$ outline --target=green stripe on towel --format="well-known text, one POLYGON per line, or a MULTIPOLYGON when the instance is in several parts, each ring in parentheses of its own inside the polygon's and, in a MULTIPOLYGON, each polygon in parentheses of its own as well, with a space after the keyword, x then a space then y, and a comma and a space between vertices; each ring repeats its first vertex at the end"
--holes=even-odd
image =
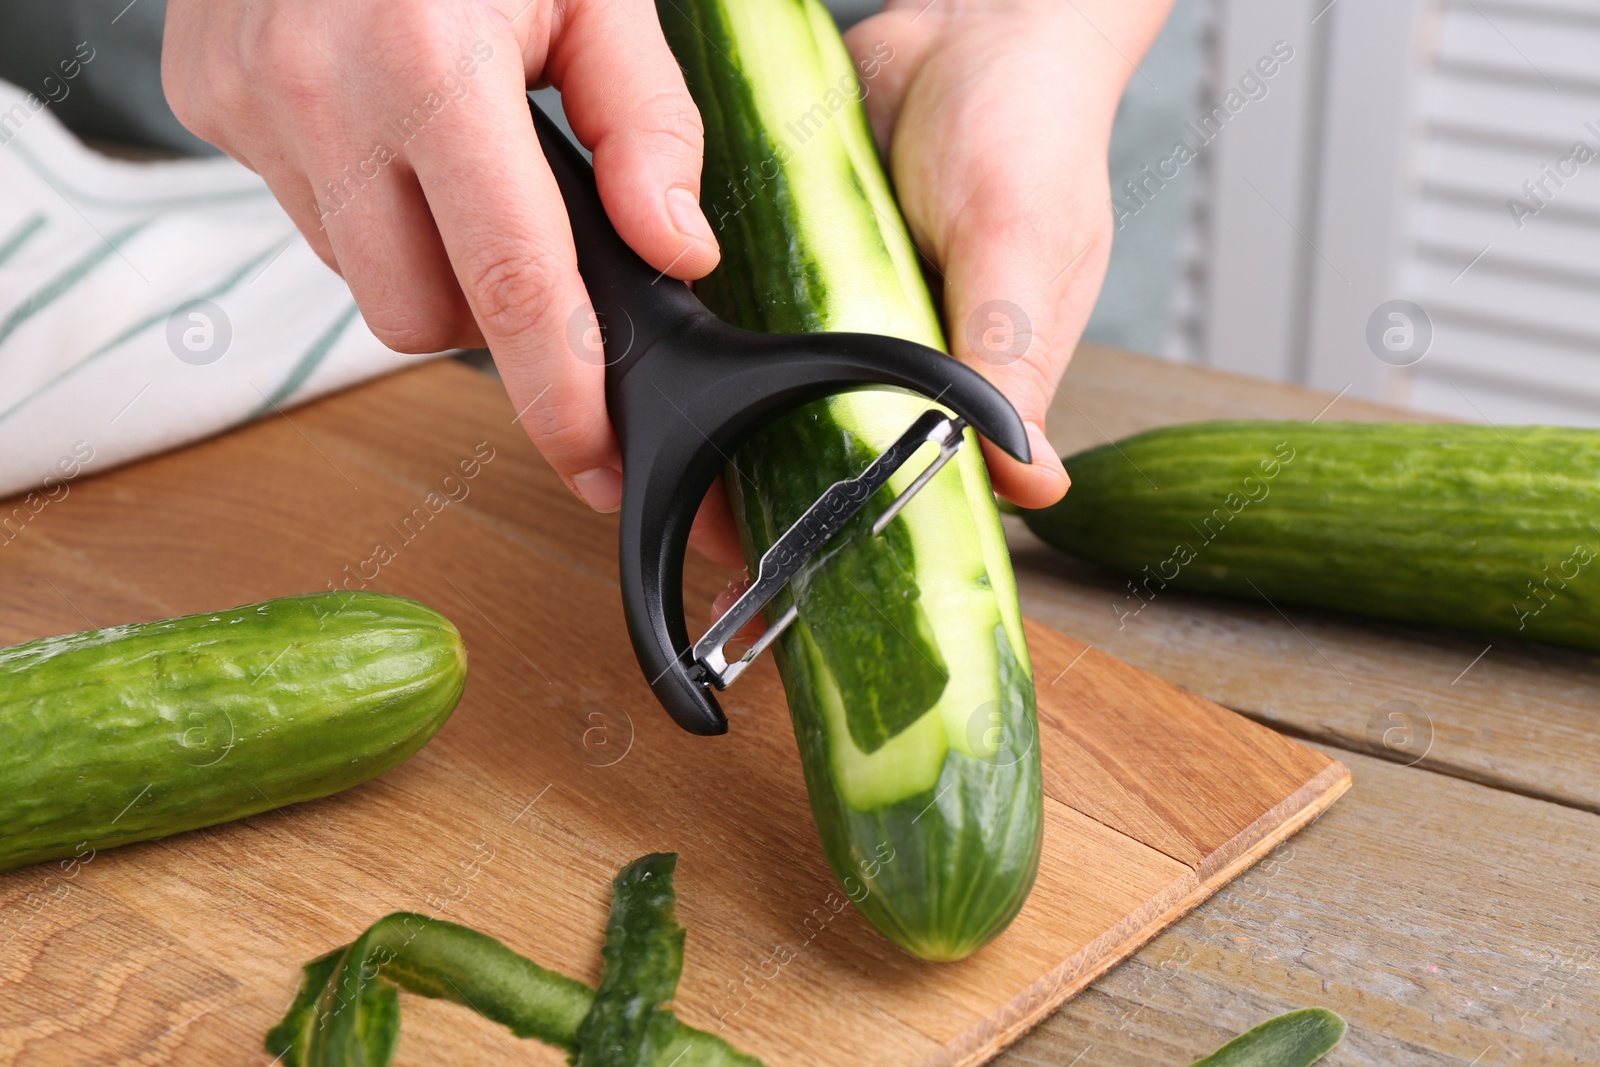
POLYGON ((0 243, 0 264, 4 263, 22 247, 32 235, 45 226, 46 220, 44 215, 35 213, 23 222, 20 227, 0 243))
POLYGON ((299 388, 323 360, 357 315, 358 308, 353 302, 311 346, 292 369, 284 380, 245 421, 250 421, 273 412, 299 388))
POLYGON ((290 234, 245 263, 215 288, 187 297, 177 304, 147 316, 123 331, 115 338, 18 401, 10 407, 0 411, 0 423, 41 395, 146 329, 167 319, 177 309, 195 300, 214 299, 222 296, 233 289, 255 266, 276 255, 294 239, 295 234, 290 234))
POLYGON ((136 322, 88 356, 72 370, 119 346, 150 327, 166 320, 181 307, 199 300, 213 300, 224 295, 231 290, 258 265, 275 256, 288 246, 295 236, 291 234, 265 250, 242 265, 214 288, 189 296, 177 304, 151 314, 136 322))
POLYGON ((153 220, 145 219, 128 226, 103 240, 88 253, 32 294, 0 323, 0 345, 4 342, 15 330, 30 318, 62 296, 106 259, 119 251, 124 242, 145 228, 153 220))
POLYGON ((37 174, 73 206, 94 206, 125 211, 156 211, 170 208, 187 209, 198 205, 262 199, 272 196, 265 183, 247 188, 207 193, 191 192, 172 196, 137 198, 102 196, 76 187, 48 167, 44 161, 20 140, 14 139, 7 143, 7 148, 19 156, 37 174))

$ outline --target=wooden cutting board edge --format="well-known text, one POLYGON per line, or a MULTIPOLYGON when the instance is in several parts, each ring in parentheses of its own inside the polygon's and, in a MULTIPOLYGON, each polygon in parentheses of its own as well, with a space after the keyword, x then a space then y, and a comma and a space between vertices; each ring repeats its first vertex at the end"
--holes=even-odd
POLYGON ((928 1062, 927 1067, 977 1067, 988 1062, 1059 1008, 1302 829, 1325 813, 1352 785, 1352 774, 1344 764, 1335 761, 1206 859, 1198 870, 1180 879, 1006 1003, 997 1012, 948 1043, 941 1054, 928 1062))

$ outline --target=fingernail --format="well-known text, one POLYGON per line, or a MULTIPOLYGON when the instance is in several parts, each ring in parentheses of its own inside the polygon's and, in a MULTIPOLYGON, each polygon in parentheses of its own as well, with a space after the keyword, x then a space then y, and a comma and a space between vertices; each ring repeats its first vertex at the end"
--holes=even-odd
POLYGON ((716 246, 717 242, 712 230, 702 211, 694 194, 688 189, 681 187, 674 187, 668 191, 667 200, 668 212, 675 225, 684 236, 716 246))
POLYGON ((576 494, 597 512, 608 513, 617 511, 621 505, 623 479, 620 473, 610 468, 595 468, 572 476, 571 487, 576 494))
POLYGON ((1060 459, 1041 426, 1033 422, 1027 422, 1026 427, 1032 458, 1032 465, 1050 472, 1063 481, 1070 481, 1060 459))

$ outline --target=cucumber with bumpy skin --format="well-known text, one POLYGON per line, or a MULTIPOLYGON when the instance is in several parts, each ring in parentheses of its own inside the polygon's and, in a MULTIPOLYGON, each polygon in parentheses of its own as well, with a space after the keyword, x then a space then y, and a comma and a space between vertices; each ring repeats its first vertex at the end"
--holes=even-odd
POLYGON ((1450 424, 1217 421, 1156 429, 1066 458, 1075 487, 1061 504, 1024 515, 1029 527, 1051 545, 1125 575, 1128 589, 1112 606, 1125 625, 1167 588, 1311 605, 1401 621, 1440 625, 1600 650, 1600 438, 1596 431, 1571 428, 1450 424))
MULTIPOLYGON (((980 450, 971 431, 957 457, 875 538, 870 524, 925 465, 931 447, 900 471, 770 607, 775 614, 797 603, 799 620, 781 637, 776 652, 828 863, 867 919, 904 948, 928 959, 960 959, 997 935, 1018 912, 1036 876, 1041 840, 1042 792, 1031 672, 1010 561, 980 450)), ((723 262, 696 290, 712 310, 738 326, 770 332, 855 331, 891 334, 943 349, 940 325, 867 126, 855 71, 831 17, 817 0, 662 0, 657 12, 707 128, 702 204, 721 241, 723 262)), ((925 398, 883 389, 847 393, 808 405, 762 431, 734 456, 726 478, 751 563, 835 480, 857 474, 930 405, 925 398)))
POLYGON ((425 605, 399 597, 365 592, 317 594, 266 601, 216 612, 52 637, 0 649, 0 869, 156 838, 335 793, 380 774, 414 754, 443 725, 463 693, 467 666, 461 637, 449 620, 425 605))

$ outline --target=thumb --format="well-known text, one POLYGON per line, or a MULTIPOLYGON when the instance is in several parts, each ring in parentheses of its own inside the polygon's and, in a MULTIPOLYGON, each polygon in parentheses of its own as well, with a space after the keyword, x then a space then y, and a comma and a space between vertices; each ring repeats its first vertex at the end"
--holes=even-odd
MULTIPOLYGON (((985 454, 997 492, 1020 506, 1039 509, 1060 500, 1071 483, 1045 433, 1046 417, 1103 279, 1110 248, 1110 213, 1062 211, 1059 194, 1050 205, 1032 205, 1030 191, 1008 174, 973 196, 949 243, 946 256, 945 305, 952 352, 1004 391, 1027 426, 1033 463, 1022 465, 985 440, 985 454)), ((1100 208, 1106 201, 1096 196, 1091 202, 1100 208)))
MULTIPOLYGON (((1020 506, 1040 509, 1063 497, 1071 482, 1045 434, 1046 417, 1103 282, 1112 240, 1109 186, 1104 160, 1077 138, 1059 133, 1054 137, 1035 136, 1025 156, 981 171, 959 211, 945 223, 942 244, 945 316, 952 352, 1004 391, 1027 425, 1033 463, 1022 465, 985 440, 984 451, 997 492, 1020 506)), ((1001 143, 1024 143, 1003 130, 991 130, 1001 143)))

